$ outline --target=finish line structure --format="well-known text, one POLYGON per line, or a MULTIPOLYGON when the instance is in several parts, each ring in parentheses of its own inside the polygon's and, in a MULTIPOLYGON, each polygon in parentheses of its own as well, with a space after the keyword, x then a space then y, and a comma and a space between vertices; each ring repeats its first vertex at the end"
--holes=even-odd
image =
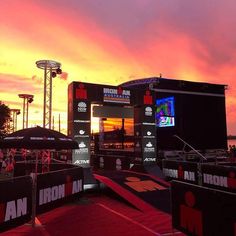
POLYGON ((79 145, 79 149, 74 150, 72 156, 72 163, 85 167, 95 166, 100 169, 115 170, 129 169, 131 165, 148 166, 157 165, 161 159, 166 157, 170 152, 173 154, 184 149, 185 145, 173 136, 177 136, 189 143, 197 150, 205 154, 213 150, 227 150, 226 116, 225 105, 225 85, 214 84, 168 79, 155 77, 151 78, 129 81, 118 86, 114 86, 81 82, 72 82, 68 88, 68 135, 75 139, 79 145), (122 125, 120 130, 104 131, 104 123, 111 118, 118 118, 122 120, 122 125), (126 119, 132 119, 133 132, 131 137, 125 136, 124 124, 126 119), (94 134, 91 130, 93 116, 99 119, 99 134, 94 134), (105 145, 102 149, 100 143, 105 142, 110 139, 115 143, 119 139, 121 148, 115 148, 111 145, 105 145), (132 151, 125 151, 125 142, 128 140, 132 145, 132 151))

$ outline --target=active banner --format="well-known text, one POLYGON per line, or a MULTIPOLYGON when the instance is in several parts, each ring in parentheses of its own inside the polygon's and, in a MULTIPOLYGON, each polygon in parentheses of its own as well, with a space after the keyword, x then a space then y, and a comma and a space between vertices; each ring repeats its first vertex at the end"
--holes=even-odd
POLYGON ((78 198, 83 191, 83 167, 76 167, 74 168, 61 170, 59 171, 50 172, 38 175, 37 180, 36 212, 41 213, 50 210, 63 204, 68 201, 78 198))
POLYGON ((168 180, 177 180, 191 183, 196 184, 198 184, 198 164, 193 162, 181 161, 167 160, 163 160, 162 162, 163 172, 165 176, 168 180))
POLYGON ((172 223, 175 228, 189 235, 200 236, 208 236, 212 235, 217 236, 236 236, 236 195, 233 193, 226 192, 218 190, 212 189, 178 181, 172 181, 171 193, 172 209, 172 223))
POLYGON ((4 180, 0 181, 0 231, 2 231, 18 226, 27 222, 31 220, 32 198, 32 179, 28 175, 23 177, 11 178, 12 179, 4 180))

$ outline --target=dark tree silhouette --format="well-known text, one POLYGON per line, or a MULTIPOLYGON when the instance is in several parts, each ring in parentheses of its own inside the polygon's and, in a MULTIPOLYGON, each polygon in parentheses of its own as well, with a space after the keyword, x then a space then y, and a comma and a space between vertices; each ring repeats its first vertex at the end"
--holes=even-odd
POLYGON ((7 120, 10 119, 10 108, 1 101, 0 102, 0 137, 2 137, 6 135, 7 133, 7 120))

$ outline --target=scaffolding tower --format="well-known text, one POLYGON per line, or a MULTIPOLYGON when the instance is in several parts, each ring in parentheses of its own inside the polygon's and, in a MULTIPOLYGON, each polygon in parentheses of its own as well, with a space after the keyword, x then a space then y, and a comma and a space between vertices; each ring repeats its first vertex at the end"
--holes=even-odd
POLYGON ((40 61, 36 61, 36 63, 37 67, 44 70, 44 97, 43 116, 43 127, 51 129, 52 115, 52 78, 56 77, 57 74, 61 74, 61 68, 60 70, 61 65, 60 63, 52 60, 38 60, 40 61))

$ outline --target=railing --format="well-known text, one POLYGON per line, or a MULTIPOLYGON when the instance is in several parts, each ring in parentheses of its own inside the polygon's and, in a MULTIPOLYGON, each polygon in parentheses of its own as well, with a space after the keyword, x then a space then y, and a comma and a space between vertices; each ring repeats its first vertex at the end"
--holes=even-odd
POLYGON ((186 146, 187 146, 197 154, 201 157, 202 160, 207 160, 207 158, 205 157, 198 151, 185 141, 182 139, 177 135, 172 135, 184 143, 183 151, 186 146))

